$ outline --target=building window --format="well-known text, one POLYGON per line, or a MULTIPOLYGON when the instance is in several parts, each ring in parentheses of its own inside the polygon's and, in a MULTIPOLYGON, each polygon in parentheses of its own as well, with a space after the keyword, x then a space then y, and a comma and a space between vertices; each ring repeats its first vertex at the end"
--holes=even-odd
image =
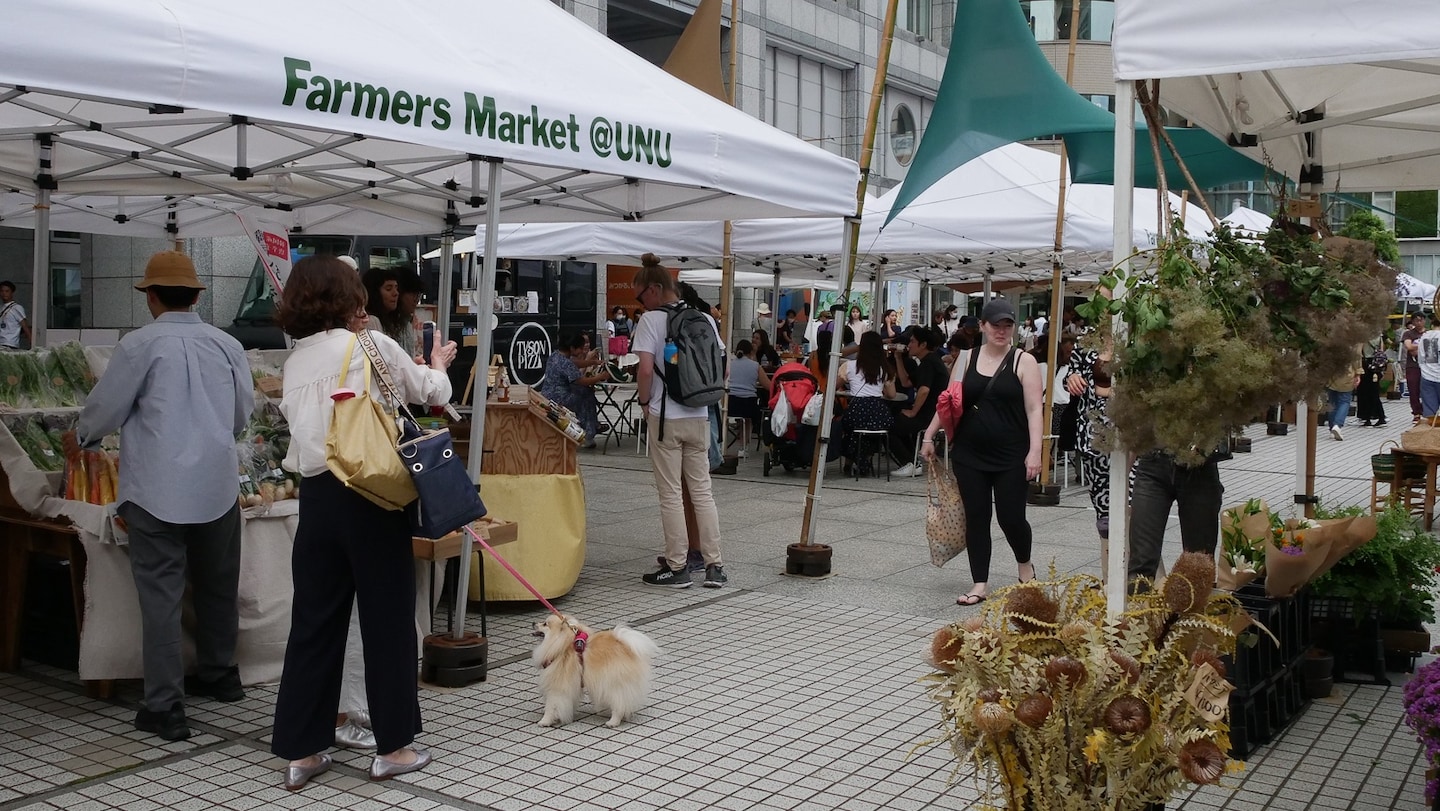
POLYGON ((843 110, 845 70, 771 46, 767 52, 768 121, 775 127, 837 154, 846 155, 846 139, 843 110))
POLYGON ((1101 94, 1080 94, 1083 98, 1100 108, 1112 113, 1115 113, 1115 98, 1113 95, 1101 94))
POLYGON ((78 329, 81 325, 82 314, 81 283, 82 275, 79 267, 54 265, 51 269, 51 304, 48 314, 48 327, 56 329, 78 329))
MULTIPOLYGON (((1073 0, 1021 0, 1021 7, 1038 41, 1069 40, 1073 0)), ((1080 14, 1078 40, 1107 42, 1111 40, 1114 18, 1114 0, 1080 0, 1080 14)))
POLYGON ((932 37, 932 18, 933 0, 900 0, 897 9, 896 25, 900 28, 911 32, 925 38, 932 37))
POLYGON ((918 138, 915 118, 909 107, 903 103, 896 106, 892 115, 890 125, 890 141, 892 153, 897 161, 903 166, 908 166, 913 156, 918 138))

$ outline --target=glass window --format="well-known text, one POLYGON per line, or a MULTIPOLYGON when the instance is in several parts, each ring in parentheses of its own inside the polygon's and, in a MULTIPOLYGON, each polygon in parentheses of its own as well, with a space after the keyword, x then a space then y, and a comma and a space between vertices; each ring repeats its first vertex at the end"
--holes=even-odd
POLYGON ((59 329, 77 329, 81 327, 81 273, 79 268, 74 266, 51 266, 51 304, 48 315, 48 327, 59 329))
POLYGON ((913 114, 908 106, 904 104, 900 104, 895 107, 891 120, 890 131, 890 140, 892 153, 897 161, 903 166, 908 166, 913 158, 917 140, 916 122, 913 114))
POLYGON ((808 141, 837 154, 845 154, 845 139, 843 106, 846 71, 827 64, 773 47, 767 50, 766 83, 768 99, 768 122, 777 128, 808 141))
POLYGON ((932 20, 933 0, 901 0, 897 7, 897 14, 896 25, 901 28, 927 38, 932 36, 932 20))
MULTIPOLYGON (((1069 39, 1072 13, 1072 0, 1021 0, 1022 9, 1037 40, 1044 41, 1069 39)), ((1114 0, 1080 0, 1079 30, 1076 38, 1080 40, 1107 42, 1111 40, 1114 20, 1114 0)))
POLYGON ((372 269, 401 270, 413 267, 411 252, 407 247, 399 246, 371 246, 368 252, 368 267, 372 269))
POLYGON ((1089 101, 1096 106, 1113 113, 1115 110, 1115 98, 1113 95, 1101 94, 1081 94, 1083 98, 1089 101))

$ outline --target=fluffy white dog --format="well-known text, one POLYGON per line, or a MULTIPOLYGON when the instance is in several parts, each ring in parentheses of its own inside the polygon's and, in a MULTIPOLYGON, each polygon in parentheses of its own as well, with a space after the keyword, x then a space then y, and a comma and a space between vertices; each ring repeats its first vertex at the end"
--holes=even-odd
POLYGON ((645 706, 649 696, 652 660, 660 652, 654 642, 645 634, 624 626, 604 631, 593 631, 572 617, 552 614, 544 621, 535 624, 534 635, 543 638, 533 651, 532 660, 539 670, 538 685, 545 704, 540 726, 554 726, 572 722, 583 695, 587 693, 596 707, 611 712, 606 727, 617 727, 645 706))

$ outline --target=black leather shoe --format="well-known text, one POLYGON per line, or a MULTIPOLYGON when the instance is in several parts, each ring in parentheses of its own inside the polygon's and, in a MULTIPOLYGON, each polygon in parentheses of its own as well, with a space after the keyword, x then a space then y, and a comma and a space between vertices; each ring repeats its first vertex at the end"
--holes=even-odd
POLYGON ((190 695, 209 698, 222 702, 234 702, 242 700, 245 696, 237 666, 232 666, 224 675, 217 679, 211 680, 203 680, 196 676, 186 676, 185 681, 185 692, 190 695))
POLYGON ((137 730, 154 734, 168 741, 176 741, 188 738, 190 733, 185 716, 183 704, 178 702, 165 712, 156 712, 143 707, 138 711, 134 723, 137 730))

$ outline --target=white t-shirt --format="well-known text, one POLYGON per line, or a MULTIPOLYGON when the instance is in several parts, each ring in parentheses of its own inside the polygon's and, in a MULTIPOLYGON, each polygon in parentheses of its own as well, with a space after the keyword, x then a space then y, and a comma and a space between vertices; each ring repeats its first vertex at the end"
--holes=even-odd
POLYGON ((846 360, 847 368, 846 372, 848 383, 848 393, 853 397, 884 397, 884 375, 882 371, 880 382, 870 383, 865 379, 864 374, 858 369, 858 360, 846 360))
POLYGON ((1424 333, 1418 342, 1419 350, 1416 359, 1420 368, 1422 379, 1433 382, 1440 382, 1440 329, 1432 328, 1424 333))
MULTIPOLYGON (((663 365, 664 361, 668 318, 668 310, 658 309, 643 313, 634 330, 631 343, 631 353, 650 353, 653 357, 652 371, 656 371, 653 364, 663 365)), ((652 377, 651 389, 648 398, 648 412, 658 416, 661 412, 661 397, 665 396, 665 419, 701 418, 709 419, 708 409, 704 407, 691 407, 683 405, 664 395, 664 383, 658 371, 652 377)), ((719 330, 711 316, 705 315, 715 330, 717 341, 719 340, 719 330)))
POLYGON ((0 346, 15 348, 20 348, 21 328, 22 322, 26 320, 26 312, 23 306, 16 301, 0 306, 0 346))

